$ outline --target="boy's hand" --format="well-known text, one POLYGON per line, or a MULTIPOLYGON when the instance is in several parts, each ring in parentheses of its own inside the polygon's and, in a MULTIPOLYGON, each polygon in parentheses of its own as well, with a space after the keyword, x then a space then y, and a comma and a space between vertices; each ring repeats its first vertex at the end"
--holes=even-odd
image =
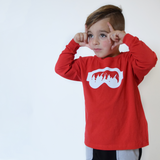
POLYGON ((85 25, 85 32, 83 33, 77 33, 74 37, 74 41, 80 45, 82 47, 87 46, 85 47, 89 47, 88 42, 88 36, 87 32, 87 28, 85 25))
POLYGON ((112 43, 112 45, 111 49, 113 49, 117 46, 118 46, 123 43, 123 39, 126 34, 125 31, 115 30, 114 29, 110 23, 108 21, 109 30, 110 28, 110 33, 108 35, 109 41, 110 39, 110 43, 112 43))

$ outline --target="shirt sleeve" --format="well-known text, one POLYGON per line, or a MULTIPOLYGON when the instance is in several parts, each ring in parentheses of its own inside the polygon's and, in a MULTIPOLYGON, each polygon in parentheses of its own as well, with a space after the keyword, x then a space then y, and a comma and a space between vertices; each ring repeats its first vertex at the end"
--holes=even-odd
POLYGON ((123 40, 124 43, 128 46, 130 51, 129 50, 129 55, 133 70, 134 73, 137 79, 137 83, 139 84, 143 79, 146 74, 155 66, 157 61, 157 57, 155 53, 143 42, 138 39, 138 38, 133 36, 127 33, 123 40))
POLYGON ((57 62, 55 66, 55 72, 61 76, 68 79, 77 81, 81 81, 81 75, 80 68, 80 64, 78 59, 75 60, 74 57, 77 52, 78 48, 80 47, 78 43, 77 43, 72 39, 70 42, 62 52, 59 57, 57 62))

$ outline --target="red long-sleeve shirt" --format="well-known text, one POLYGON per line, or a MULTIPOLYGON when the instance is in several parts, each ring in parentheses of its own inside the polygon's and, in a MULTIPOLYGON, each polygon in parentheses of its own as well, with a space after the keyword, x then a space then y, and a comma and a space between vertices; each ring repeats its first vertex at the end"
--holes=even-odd
POLYGON ((104 59, 98 58, 97 56, 81 57, 77 59, 73 59, 76 52, 80 46, 73 40, 67 45, 64 51, 60 55, 55 67, 55 72, 63 77, 71 80, 82 81, 84 91, 85 103, 85 116, 86 120, 85 135, 85 144, 92 148, 104 150, 120 150, 135 149, 143 147, 149 144, 148 139, 148 128, 147 123, 142 105, 140 96, 138 88, 138 84, 142 81, 145 75, 155 66, 157 59, 156 54, 141 41, 136 37, 134 37, 127 33, 123 40, 123 41, 129 48, 128 52, 121 53, 115 57, 108 57, 104 59))

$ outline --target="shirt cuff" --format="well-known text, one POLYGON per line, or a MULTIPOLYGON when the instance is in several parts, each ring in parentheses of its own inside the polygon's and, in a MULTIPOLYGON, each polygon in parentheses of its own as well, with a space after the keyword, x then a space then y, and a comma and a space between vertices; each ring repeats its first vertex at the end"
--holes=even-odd
MULTIPOLYGON (((123 39, 123 44, 124 42, 127 46, 131 46, 131 45, 135 39, 135 37, 130 34, 127 33, 123 39)), ((137 38, 136 37, 136 39, 137 39, 137 38)))

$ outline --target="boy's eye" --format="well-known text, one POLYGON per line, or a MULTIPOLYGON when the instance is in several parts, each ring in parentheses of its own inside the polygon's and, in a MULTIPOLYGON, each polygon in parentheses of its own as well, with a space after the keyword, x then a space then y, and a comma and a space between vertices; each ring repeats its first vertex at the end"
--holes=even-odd
POLYGON ((88 38, 92 38, 94 36, 92 34, 88 34, 88 38))
POLYGON ((107 37, 105 34, 100 34, 100 35, 102 38, 107 37))

